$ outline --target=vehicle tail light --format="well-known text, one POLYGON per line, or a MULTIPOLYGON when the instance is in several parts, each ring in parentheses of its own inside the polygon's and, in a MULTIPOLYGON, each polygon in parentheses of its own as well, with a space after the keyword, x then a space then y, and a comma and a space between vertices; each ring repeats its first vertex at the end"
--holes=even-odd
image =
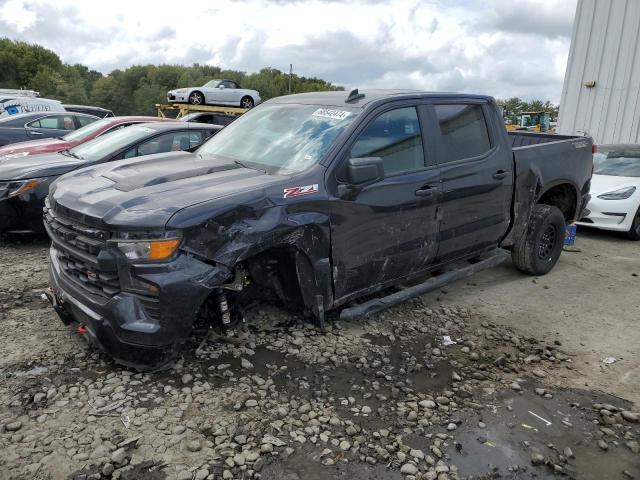
POLYGON ((597 152, 597 144, 592 144, 592 154, 598 153, 597 152))

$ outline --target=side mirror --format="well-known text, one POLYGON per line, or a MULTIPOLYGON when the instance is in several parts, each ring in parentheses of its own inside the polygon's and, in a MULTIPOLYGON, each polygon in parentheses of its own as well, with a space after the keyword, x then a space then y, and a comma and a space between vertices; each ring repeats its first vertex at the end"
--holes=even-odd
POLYGON ((362 158, 350 158, 347 162, 347 170, 346 175, 348 183, 352 185, 361 185, 367 183, 371 183, 380 180, 384 178, 384 167, 382 159, 379 157, 364 157, 362 158))
POLYGON ((225 86, 223 85, 219 85, 218 88, 221 89, 225 89, 225 86))

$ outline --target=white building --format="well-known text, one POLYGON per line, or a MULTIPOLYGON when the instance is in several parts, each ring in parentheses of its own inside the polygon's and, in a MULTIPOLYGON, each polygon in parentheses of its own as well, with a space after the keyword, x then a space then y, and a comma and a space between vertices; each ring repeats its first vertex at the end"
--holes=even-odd
POLYGON ((592 136, 596 144, 617 143, 640 143, 640 0, 578 0, 567 67, 561 99, 558 128, 558 134, 586 134, 592 136))

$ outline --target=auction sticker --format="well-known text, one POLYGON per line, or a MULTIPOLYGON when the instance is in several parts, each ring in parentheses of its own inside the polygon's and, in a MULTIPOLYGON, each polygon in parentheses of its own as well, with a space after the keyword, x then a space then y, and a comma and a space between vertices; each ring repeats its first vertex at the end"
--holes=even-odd
POLYGON ((335 120, 342 120, 348 117, 352 112, 337 109, 319 108, 311 116, 330 119, 335 120))

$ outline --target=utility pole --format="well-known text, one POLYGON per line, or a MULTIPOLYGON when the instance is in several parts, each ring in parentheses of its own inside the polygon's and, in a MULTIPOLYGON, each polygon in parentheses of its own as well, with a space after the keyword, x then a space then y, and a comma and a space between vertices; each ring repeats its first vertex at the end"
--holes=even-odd
POLYGON ((292 64, 290 64, 289 80, 288 87, 288 93, 290 94, 292 93, 291 89, 292 73, 292 64))

